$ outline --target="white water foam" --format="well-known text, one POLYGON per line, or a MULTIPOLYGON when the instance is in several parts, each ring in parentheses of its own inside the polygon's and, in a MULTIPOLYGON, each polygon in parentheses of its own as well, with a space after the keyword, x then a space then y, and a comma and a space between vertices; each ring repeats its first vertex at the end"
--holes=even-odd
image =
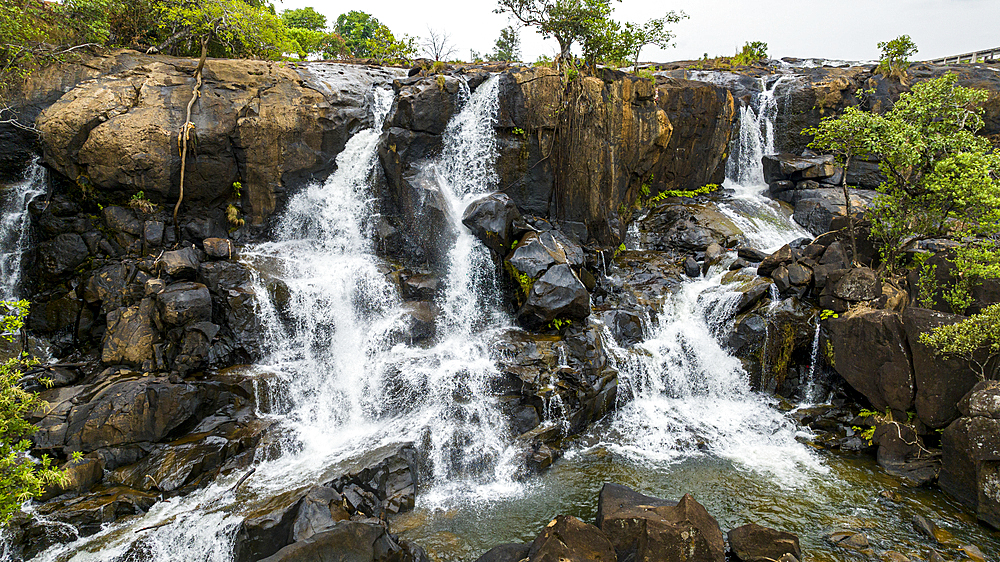
POLYGON ((30 218, 28 208, 30 202, 45 191, 45 170, 35 159, 29 166, 23 179, 12 186, 3 193, 3 202, 0 211, 0 300, 19 298, 18 287, 22 270, 22 257, 29 239, 30 218))

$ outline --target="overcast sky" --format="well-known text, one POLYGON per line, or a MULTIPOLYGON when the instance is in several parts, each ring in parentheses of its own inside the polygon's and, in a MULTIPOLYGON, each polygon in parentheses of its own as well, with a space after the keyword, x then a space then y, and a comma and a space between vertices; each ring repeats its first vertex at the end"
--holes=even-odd
MULTIPOLYGON (((765 41, 771 57, 817 57, 847 60, 872 60, 878 57, 877 43, 908 33, 918 46, 917 61, 991 48, 1000 47, 1000 0, 673 0, 669 2, 654 2, 647 0, 624 0, 615 3, 614 17, 621 21, 642 22, 662 15, 667 9, 682 10, 691 17, 675 26, 676 48, 660 50, 650 46, 642 52, 641 60, 660 62, 733 54, 747 41, 765 41)), ((507 16, 492 13, 496 3, 491 0, 366 0, 362 2, 323 0, 276 0, 275 5, 278 10, 311 6, 327 16, 331 25, 339 14, 353 9, 371 13, 397 34, 426 37, 428 26, 447 32, 456 48, 455 58, 468 59, 470 48, 480 52, 490 52, 500 29, 509 24, 507 16)), ((531 62, 542 54, 551 55, 558 50, 554 39, 544 40, 530 27, 521 30, 523 60, 531 62)))

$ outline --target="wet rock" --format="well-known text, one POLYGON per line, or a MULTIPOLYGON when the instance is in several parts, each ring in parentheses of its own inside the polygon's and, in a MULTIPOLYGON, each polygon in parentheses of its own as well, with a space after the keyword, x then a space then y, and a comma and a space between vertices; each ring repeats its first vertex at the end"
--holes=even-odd
POLYGON ((333 527, 336 522, 350 519, 350 515, 343 506, 343 496, 333 488, 319 486, 314 488, 304 496, 299 505, 299 510, 292 527, 292 542, 303 540, 333 527))
POLYGON ((962 552, 973 562, 986 562, 986 557, 982 551, 977 547, 973 545, 964 545, 958 548, 962 552))
POLYGON ((770 275, 774 282, 774 284, 780 293, 783 293, 787 291, 791 288, 791 283, 788 270, 784 265, 780 265, 772 271, 770 275))
POLYGON ((937 537, 938 531, 936 524, 921 515, 918 514, 913 516, 911 521, 913 529, 922 535, 936 542, 938 541, 937 537))
POLYGON ((282 494, 269 499, 255 512, 243 520, 234 540, 234 561, 239 562, 253 562, 272 556, 290 543, 293 526, 303 494, 295 491, 282 494))
POLYGON ((435 276, 427 274, 415 274, 403 277, 401 284, 402 293, 404 298, 411 300, 421 300, 432 301, 436 297, 439 285, 439 279, 435 276))
POLYGON ((568 263, 566 253, 550 231, 538 234, 530 232, 525 235, 518 245, 512 256, 508 259, 508 263, 517 271, 533 279, 537 279, 551 267, 555 265, 568 263))
POLYGON ((189 282, 181 282, 168 285, 156 298, 162 321, 171 326, 180 326, 185 324, 206 321, 210 321, 212 317, 212 299, 208 289, 204 284, 189 282))
POLYGON ((881 283, 876 273, 869 268, 852 268, 834 285, 833 292, 834 296, 849 302, 856 302, 871 301, 879 298, 882 294, 881 283))
POLYGON ((136 464, 120 468, 109 476, 109 481, 123 484, 133 488, 146 491, 156 490, 162 492, 170 492, 194 483, 200 475, 213 475, 227 459, 233 456, 243 448, 238 439, 229 440, 221 435, 188 436, 177 442, 160 447, 136 464))
POLYGON ((926 485, 934 481, 937 477, 940 467, 940 461, 932 456, 922 445, 916 433, 910 426, 897 422, 891 422, 877 425, 871 441, 878 444, 877 461, 888 473, 901 477, 914 486, 926 485))
POLYGON ((569 266, 562 264, 551 267, 533 284, 525 304, 518 313, 518 321, 528 327, 540 327, 558 317, 575 320, 582 320, 591 314, 590 296, 586 288, 569 266))
POLYGON ((871 551, 871 547, 868 538, 862 533, 845 530, 839 530, 831 533, 826 536, 827 540, 835 546, 864 553, 871 551))
POLYGON ((330 529, 284 547, 268 557, 261 559, 261 562, 351 562, 358 561, 387 562, 391 561, 412 562, 425 559, 421 548, 416 558, 392 538, 381 524, 369 522, 348 520, 334 523, 330 529))
POLYGON ((703 271, 707 272, 709 267, 718 263, 725 253, 724 248, 717 243, 713 242, 706 248, 705 253, 703 271))
POLYGON ((712 242, 724 247, 730 247, 739 242, 742 232, 714 203, 703 203, 682 205, 665 203, 652 209, 648 216, 636 222, 640 235, 640 245, 650 250, 680 253, 703 252, 712 242))
POLYGON ((522 543, 507 543, 492 548, 477 559, 476 562, 520 562, 528 557, 529 552, 531 545, 522 543))
POLYGON ((701 274, 701 268, 698 262, 692 257, 688 256, 684 262, 684 269, 685 273, 688 277, 695 278, 699 277, 701 274))
MULTIPOLYGON (((416 459, 416 451, 412 446, 407 445, 400 447, 384 447, 370 452, 356 462, 363 467, 360 471, 344 475, 325 485, 339 490, 351 504, 349 486, 357 487, 355 491, 370 496, 369 509, 372 515, 382 517, 410 510, 414 507, 417 482, 416 459)), ((354 500, 353 506, 359 504, 358 500, 354 500)))
POLYGON ((436 332, 436 322, 438 311, 437 306, 430 302, 411 301, 403 303, 402 308, 404 312, 402 339, 411 343, 433 338, 436 332))
POLYGON ((645 340, 645 333, 643 327, 643 321, 640 316, 627 310, 616 309, 600 313, 600 318, 611 332, 617 343, 624 347, 630 347, 645 340))
POLYGON ((725 548, 722 534, 715 519, 697 502, 688 494, 675 504, 667 500, 645 496, 620 485, 606 484, 602 489, 597 521, 601 529, 608 537, 621 559, 628 559, 634 551, 636 560, 652 560, 722 562, 725 558, 725 548))
POLYGON ((906 337, 899 314, 882 310, 857 310, 827 320, 826 324, 830 340, 834 348, 834 367, 854 389, 862 393, 877 410, 884 410, 887 406, 894 410, 905 412, 912 407, 915 387, 906 337))
POLYGON ((233 259, 238 256, 236 249, 231 240, 224 238, 206 238, 203 242, 203 246, 206 254, 210 257, 218 259, 233 259))
POLYGON ((960 399, 968 393, 979 380, 978 376, 970 367, 967 361, 960 359, 950 359, 939 355, 931 348, 920 342, 920 335, 929 331, 936 327, 956 323, 965 317, 910 306, 902 314, 903 325, 911 353, 916 388, 915 401, 915 409, 920 420, 929 427, 935 429, 944 427, 960 415, 957 405, 960 399))
POLYGON ((152 248, 160 246, 163 241, 165 224, 161 221, 145 221, 143 229, 143 239, 148 248, 152 248))
POLYGON ((832 155, 814 156, 797 156, 785 153, 764 155, 763 162, 766 183, 783 180, 797 181, 803 179, 819 179, 831 177, 835 172, 834 159, 832 155))
POLYGON ((166 273, 178 279, 194 279, 197 275, 199 268, 200 262, 198 258, 197 250, 193 247, 188 247, 180 250, 168 251, 163 253, 161 257, 157 260, 157 264, 163 267, 166 273))
POLYGON ((730 265, 729 270, 732 271, 743 269, 751 266, 751 264, 743 258, 738 258, 730 265))
POLYGON ((153 370, 155 356, 153 346, 157 339, 157 333, 153 319, 156 308, 152 298, 144 298, 138 305, 111 311, 107 316, 107 329, 103 338, 101 361, 106 364, 126 364, 141 367, 147 370, 153 370))
POLYGON ((767 277, 771 275, 774 270, 781 266, 790 264, 795 261, 796 255, 790 246, 786 244, 776 251, 762 260, 757 269, 758 275, 767 277))
POLYGON ((550 522, 530 546, 527 559, 532 562, 613 562, 617 560, 614 549, 608 539, 597 527, 583 522, 574 517, 561 515, 550 522))
POLYGON ((730 530, 727 535, 728 541, 731 549, 738 559, 744 562, 766 562, 779 559, 782 555, 789 554, 800 560, 802 555, 798 537, 793 534, 772 529, 752 523, 730 530))
POLYGON ((887 562, 910 562, 909 558, 901 553, 894 551, 890 550, 885 552, 883 556, 887 562))
POLYGON ((527 224, 523 222, 521 215, 513 201, 505 193, 493 193, 475 201, 466 208, 462 218, 463 224, 480 240, 498 256, 505 256, 509 251, 516 237, 528 229, 527 224))
POLYGON ((43 274, 54 277, 70 272, 85 262, 89 256, 89 250, 81 235, 74 233, 63 233, 48 241, 38 244, 36 252, 43 274))
POLYGON ((74 405, 67 418, 68 427, 66 445, 71 450, 92 451, 99 448, 134 443, 160 441, 176 428, 188 422, 201 406, 204 396, 193 384, 174 384, 161 377, 145 377, 116 382, 99 389, 97 393, 78 405, 74 405))
POLYGON ((830 266, 833 269, 847 269, 850 265, 850 260, 848 256, 848 252, 843 244, 838 240, 829 244, 826 248, 819 260, 820 265, 830 266))

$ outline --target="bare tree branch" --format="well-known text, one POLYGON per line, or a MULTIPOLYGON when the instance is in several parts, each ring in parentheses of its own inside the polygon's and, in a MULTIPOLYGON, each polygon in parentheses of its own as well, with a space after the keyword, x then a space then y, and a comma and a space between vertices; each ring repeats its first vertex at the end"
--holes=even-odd
POLYGON ((456 51, 455 45, 450 42, 450 36, 446 31, 436 30, 428 26, 428 37, 423 43, 423 49, 425 54, 436 61, 446 60, 452 57, 456 51))

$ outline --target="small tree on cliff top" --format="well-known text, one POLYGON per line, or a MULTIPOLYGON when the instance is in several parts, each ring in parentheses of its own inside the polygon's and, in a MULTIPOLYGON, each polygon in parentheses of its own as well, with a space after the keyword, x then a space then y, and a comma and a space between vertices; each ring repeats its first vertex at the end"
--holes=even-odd
POLYGON ((559 44, 560 52, 558 61, 561 66, 568 65, 572 60, 571 48, 574 43, 581 42, 593 32, 595 25, 607 19, 612 12, 611 0, 499 0, 495 13, 508 13, 526 26, 535 26, 544 37, 554 37, 559 44))
POLYGON ((910 64, 909 57, 916 53, 918 50, 916 45, 908 35, 902 35, 890 41, 877 43, 881 53, 879 63, 875 71, 887 77, 893 75, 903 79, 910 64))

